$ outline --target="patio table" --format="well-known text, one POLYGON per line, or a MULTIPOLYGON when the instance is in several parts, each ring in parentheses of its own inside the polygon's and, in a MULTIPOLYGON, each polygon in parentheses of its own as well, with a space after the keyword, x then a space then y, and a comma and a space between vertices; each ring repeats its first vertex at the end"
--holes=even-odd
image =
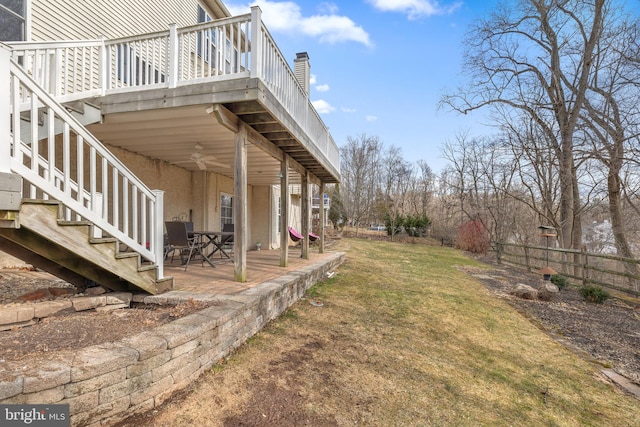
POLYGON ((234 235, 234 232, 212 231, 193 231, 188 233, 200 239, 200 253, 204 260, 208 262, 213 267, 215 267, 211 259, 216 252, 219 252, 230 260, 231 258, 229 254, 224 249, 225 237, 229 237, 234 235), (206 253, 206 249, 211 246, 213 250, 208 254, 206 253))

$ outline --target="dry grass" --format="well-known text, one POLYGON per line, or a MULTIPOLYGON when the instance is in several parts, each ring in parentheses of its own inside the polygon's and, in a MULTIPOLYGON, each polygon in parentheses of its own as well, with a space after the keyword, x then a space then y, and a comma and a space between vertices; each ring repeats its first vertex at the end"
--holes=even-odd
POLYGON ((187 394, 169 403, 151 416, 136 419, 131 425, 205 426, 262 425, 288 425, 463 426, 639 426, 640 403, 603 380, 597 368, 548 337, 501 300, 496 299, 475 280, 454 268, 459 265, 477 265, 459 252, 445 248, 345 238, 340 244, 347 253, 347 261, 334 278, 313 288, 304 299, 244 346, 241 350, 207 374, 187 394), (323 307, 312 306, 309 301, 322 301, 323 307))

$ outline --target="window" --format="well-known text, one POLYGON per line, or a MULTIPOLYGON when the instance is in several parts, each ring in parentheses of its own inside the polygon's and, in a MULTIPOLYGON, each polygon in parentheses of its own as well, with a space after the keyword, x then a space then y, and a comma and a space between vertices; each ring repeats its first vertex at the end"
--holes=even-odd
POLYGON ((132 48, 125 44, 120 44, 116 46, 117 66, 117 78, 124 83, 131 86, 137 86, 149 84, 161 83, 165 82, 165 75, 156 69, 136 55, 132 48))
POLYGON ((281 221, 282 213, 281 198, 282 197, 278 196, 277 203, 277 233, 281 233, 281 221))
POLYGON ((233 196, 226 194, 222 193, 220 203, 221 227, 225 224, 233 224, 233 196))
MULTIPOLYGON (((213 30, 205 30, 198 33, 197 44, 197 53, 204 61, 209 62, 211 66, 215 66, 216 58, 216 31, 212 29, 213 30)), ((199 4, 198 7, 198 23, 212 22, 212 19, 199 4)))
POLYGON ((26 6, 27 0, 0 0, 0 41, 22 41, 26 40, 26 6))
MULTIPOLYGON (((226 74, 238 72, 238 53, 237 48, 233 46, 231 40, 224 35, 224 30, 216 29, 204 30, 199 32, 197 38, 197 55, 199 56, 213 68, 218 67, 219 71, 226 74), (217 57, 219 48, 221 53, 220 58, 217 57), (217 44, 220 39, 220 46, 217 44)), ((213 20, 200 5, 198 8, 198 23, 212 22, 213 20)))

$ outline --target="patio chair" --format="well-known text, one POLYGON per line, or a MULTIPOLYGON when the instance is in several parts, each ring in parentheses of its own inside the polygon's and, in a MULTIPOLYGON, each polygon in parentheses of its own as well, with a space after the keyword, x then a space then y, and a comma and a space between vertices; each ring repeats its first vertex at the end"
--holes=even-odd
MULTIPOLYGON (((233 252, 234 240, 234 235, 229 235, 231 236, 223 236, 221 239, 221 247, 232 250, 233 252)), ((234 232, 234 224, 229 224, 228 222, 227 224, 223 224, 222 231, 223 232, 234 232)), ((221 250, 221 255, 220 253, 221 259, 223 254, 221 250)))
POLYGON ((171 246, 169 243, 168 234, 166 233, 164 233, 163 238, 164 239, 163 246, 163 260, 166 260, 168 256, 168 255, 172 250, 171 246))
POLYGON ((194 251, 199 252, 200 248, 199 246, 200 242, 198 238, 189 235, 188 227, 187 223, 179 221, 167 221, 165 224, 167 231, 167 239, 168 243, 165 249, 166 254, 172 252, 172 257, 171 262, 173 262, 173 255, 175 255, 175 251, 179 252, 182 265, 184 265, 186 271, 189 263, 194 255, 194 251), (185 255, 188 254, 185 262, 185 255))

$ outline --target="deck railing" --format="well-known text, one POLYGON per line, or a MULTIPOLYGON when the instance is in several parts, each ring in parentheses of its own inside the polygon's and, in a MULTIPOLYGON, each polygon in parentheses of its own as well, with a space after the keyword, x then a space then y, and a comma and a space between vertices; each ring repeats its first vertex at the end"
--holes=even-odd
MULTIPOLYGON (((6 51, 0 46, 0 81, 4 76, 9 83, 7 89, 8 99, 0 100, 0 114, 8 107, 7 121, 8 127, 0 126, 0 171, 18 174, 23 178, 23 197, 41 200, 55 199, 62 204, 64 219, 76 221, 85 220, 91 222, 98 229, 139 253, 147 260, 157 265, 157 279, 163 278, 163 192, 151 190, 132 173, 73 117, 67 110, 18 64, 5 55, 6 51)), ((41 60, 48 61, 48 54, 28 56, 36 63, 41 60)), ((54 85, 48 88, 63 94, 67 90, 64 86, 54 85)))
POLYGON ((331 164, 339 171, 339 151, 327 128, 310 101, 261 19, 260 9, 253 6, 251 13, 181 28, 172 27, 165 31, 111 40, 96 40, 64 42, 12 42, 13 57, 45 90, 59 101, 72 101, 105 94, 156 88, 167 88, 213 81, 251 77, 260 79, 331 164))

